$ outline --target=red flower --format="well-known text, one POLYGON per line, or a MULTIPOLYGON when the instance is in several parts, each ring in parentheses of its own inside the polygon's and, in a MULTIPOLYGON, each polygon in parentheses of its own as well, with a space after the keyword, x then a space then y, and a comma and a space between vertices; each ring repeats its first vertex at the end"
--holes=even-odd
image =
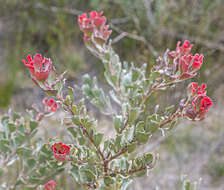
POLYGON ((30 54, 27 57, 27 62, 24 58, 22 61, 26 67, 30 69, 30 71, 31 77, 39 81, 44 81, 48 78, 50 71, 54 69, 52 65, 51 59, 43 57, 43 59, 41 55, 42 54, 37 54, 32 58, 30 54))
POLYGON ((52 146, 52 150, 54 153, 55 159, 60 162, 63 161, 67 160, 70 152, 70 147, 66 145, 61 142, 57 143, 54 143, 52 146))
POLYGON ((48 181, 45 185, 45 189, 48 190, 55 190, 56 184, 57 183, 53 180, 48 181))
POLYGON ((189 84, 187 88, 187 92, 189 96, 190 94, 190 96, 195 94, 198 87, 198 84, 194 82, 193 82, 189 84))
POLYGON ((44 98, 42 104, 43 102, 43 106, 46 112, 50 112, 50 111, 54 112, 57 111, 58 107, 57 101, 56 103, 53 99, 44 98))
POLYGON ((194 120, 199 120, 203 119, 208 111, 208 110, 213 104, 212 100, 206 95, 206 85, 204 84, 202 84, 199 88, 197 83, 192 83, 190 84, 189 84, 187 89, 188 95, 190 99, 191 103, 190 104, 186 109, 186 116, 191 119, 194 120))
POLYGON ((178 41, 177 46, 175 51, 168 52, 168 56, 172 61, 173 59, 173 66, 171 65, 167 66, 170 67, 169 70, 172 70, 172 75, 174 75, 173 78, 176 79, 182 80, 191 78, 195 76, 196 76, 198 70, 199 70, 203 63, 203 58, 205 57, 201 54, 200 56, 197 52, 195 55, 190 54, 190 52, 193 46, 193 44, 190 44, 190 42, 186 40, 182 45, 183 46, 180 46, 181 42, 179 42, 178 41))
POLYGON ((81 14, 83 15, 78 16, 78 21, 80 29, 80 30, 84 32, 84 41, 85 43, 89 41, 91 39, 98 43, 102 45, 103 44, 106 42, 110 35, 112 31, 111 30, 107 30, 109 29, 109 25, 105 25, 107 20, 105 16, 101 16, 103 15, 103 11, 99 13, 98 13, 95 11, 91 11, 89 14, 89 18, 88 15, 85 13, 81 14))

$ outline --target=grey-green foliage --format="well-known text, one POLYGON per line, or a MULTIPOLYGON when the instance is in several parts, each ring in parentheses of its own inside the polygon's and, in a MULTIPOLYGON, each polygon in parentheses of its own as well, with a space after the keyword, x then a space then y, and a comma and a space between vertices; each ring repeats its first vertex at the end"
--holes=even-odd
POLYGON ((0 150, 1 154, 0 161, 1 168, 0 189, 22 189, 25 187, 28 189, 36 189, 39 185, 44 184, 60 173, 64 170, 64 164, 59 166, 56 160, 53 158, 51 149, 49 145, 44 143, 44 140, 40 138, 34 138, 38 130, 38 122, 30 120, 25 120, 22 116, 18 114, 11 113, 3 117, 2 117, 0 125, 0 150))

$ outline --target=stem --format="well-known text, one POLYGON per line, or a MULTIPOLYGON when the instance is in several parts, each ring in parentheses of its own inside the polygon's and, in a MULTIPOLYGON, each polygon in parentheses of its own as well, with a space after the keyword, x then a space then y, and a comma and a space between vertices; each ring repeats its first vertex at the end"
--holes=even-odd
MULTIPOLYGON (((104 155, 100 149, 100 148, 97 147, 94 141, 94 140, 87 130, 85 128, 81 122, 79 122, 79 124, 80 128, 81 128, 88 138, 89 140, 95 148, 97 152, 100 156, 104 164, 103 163, 104 167, 104 172, 107 173, 107 165, 106 161, 105 163, 106 159, 104 155)), ((59 97, 57 97, 61 102, 68 110, 72 115, 73 117, 75 114, 72 109, 71 106, 70 106, 65 102, 63 98, 59 97)))
POLYGON ((173 113, 169 118, 159 125, 159 128, 161 128, 170 122, 177 117, 180 117, 181 115, 180 109, 179 109, 174 113, 173 113))
POLYGON ((165 84, 155 85, 155 87, 153 87, 145 94, 147 95, 144 95, 142 99, 141 104, 143 104, 148 97, 155 91, 161 88, 167 87, 172 85, 180 81, 175 81, 173 82, 167 83, 165 84))
POLYGON ((121 155, 127 152, 127 149, 125 148, 124 147, 121 151, 112 156, 107 160, 105 161, 108 163, 113 160, 120 156, 121 155))
POLYGON ((119 134, 123 134, 122 133, 127 126, 128 126, 129 119, 128 112, 127 114, 127 118, 123 126, 119 132, 119 134))

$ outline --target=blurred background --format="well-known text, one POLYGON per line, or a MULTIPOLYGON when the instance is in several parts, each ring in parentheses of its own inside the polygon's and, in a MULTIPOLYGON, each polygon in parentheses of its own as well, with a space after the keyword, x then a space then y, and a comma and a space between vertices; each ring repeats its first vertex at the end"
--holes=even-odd
MULTIPOLYGON (((139 179, 129 188, 135 190, 148 189, 156 190, 158 186, 162 190, 180 189, 180 178, 184 175, 193 181, 200 181, 200 190, 224 190, 224 128, 222 120, 224 116, 224 0, 91 0, 0 0, 0 114, 5 113, 10 106, 13 110, 22 112, 33 104, 41 101, 44 95, 39 89, 34 86, 29 78, 29 74, 21 61, 28 54, 41 53, 45 56, 51 58, 59 73, 68 70, 67 81, 68 85, 80 84, 82 75, 86 73, 99 78, 102 86, 106 86, 103 76, 103 65, 85 48, 77 22, 77 15, 90 10, 103 10, 113 31, 112 36, 114 49, 120 55, 121 60, 132 61, 139 65, 147 62, 149 71, 155 62, 156 58, 164 53, 167 48, 174 49, 178 40, 188 40, 194 44, 193 53, 199 52, 205 55, 205 63, 202 67, 198 76, 193 80, 199 82, 206 82, 208 87, 208 95, 214 100, 215 105, 204 121, 198 123, 186 122, 181 123, 174 133, 165 138, 161 136, 143 149, 160 154, 160 159, 156 168, 145 178, 139 179)), ((174 104, 184 95, 183 90, 190 81, 186 81, 168 92, 163 92, 161 96, 155 96, 154 101, 164 105, 174 104)), ((110 125, 111 119, 101 115, 90 106, 90 109, 102 123, 102 127, 110 125)), ((43 124, 43 130, 49 130, 57 125, 53 120, 43 124)), ((59 128, 59 132, 64 131, 59 128)))

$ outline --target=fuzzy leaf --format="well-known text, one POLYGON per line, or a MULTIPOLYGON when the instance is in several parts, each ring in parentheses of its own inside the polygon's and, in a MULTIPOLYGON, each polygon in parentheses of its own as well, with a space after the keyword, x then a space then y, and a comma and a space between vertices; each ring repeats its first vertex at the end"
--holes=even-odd
POLYGON ((71 102, 72 105, 74 101, 74 89, 72 87, 68 87, 68 94, 70 98, 71 102))
POLYGON ((74 127, 69 127, 68 130, 75 139, 77 137, 77 133, 74 129, 74 127))
POLYGON ((138 141, 138 142, 143 143, 147 142, 149 138, 149 135, 143 132, 141 132, 137 131, 136 134, 135 134, 138 141))
POLYGON ((110 185, 114 183, 115 181, 112 177, 108 176, 105 176, 104 178, 104 182, 106 185, 110 185))
POLYGON ((97 147, 99 146, 103 138, 103 134, 99 133, 95 135, 94 136, 94 141, 97 147))
POLYGON ((96 180, 96 177, 91 170, 85 169, 81 169, 79 173, 80 179, 82 183, 93 182, 96 180))

